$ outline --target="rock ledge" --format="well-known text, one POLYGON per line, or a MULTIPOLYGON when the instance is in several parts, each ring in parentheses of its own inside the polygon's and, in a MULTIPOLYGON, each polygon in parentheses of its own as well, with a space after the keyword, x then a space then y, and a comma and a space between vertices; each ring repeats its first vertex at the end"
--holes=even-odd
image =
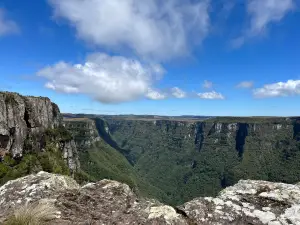
POLYGON ((49 224, 85 224, 88 222, 90 224, 151 224, 156 225, 160 224, 183 225, 197 224, 201 225, 230 224, 260 224, 277 225, 300 224, 300 184, 295 185, 262 181, 243 180, 231 187, 224 189, 216 198, 208 197, 195 199, 175 208, 161 203, 155 200, 146 199, 140 198, 130 189, 128 185, 109 180, 103 180, 96 183, 90 183, 80 187, 72 178, 43 172, 37 174, 31 175, 8 182, 0 188, 0 224, 18 207, 25 204, 45 202, 53 205, 57 210, 58 217, 49 224))

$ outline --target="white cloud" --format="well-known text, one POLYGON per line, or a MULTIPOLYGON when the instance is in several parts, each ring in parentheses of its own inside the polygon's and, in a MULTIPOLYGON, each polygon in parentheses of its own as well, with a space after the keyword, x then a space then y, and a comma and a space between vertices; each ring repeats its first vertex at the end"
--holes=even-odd
POLYGON ((205 80, 203 84, 203 87, 207 89, 209 89, 213 87, 213 83, 210 81, 205 80))
POLYGON ((281 97, 283 97, 296 95, 300 95, 300 80, 289 80, 286 82, 281 82, 270 84, 265 85, 261 88, 255 89, 253 92, 254 97, 259 98, 281 97))
POLYGON ((126 47, 131 49, 139 55, 148 58, 156 60, 166 60, 183 55, 188 54, 191 45, 200 43, 204 39, 208 32, 210 22, 208 10, 209 6, 209 0, 202 0, 198 1, 188 0, 184 1, 180 0, 167 0, 163 1, 153 0, 147 1, 133 0, 47 0, 53 8, 55 17, 60 17, 66 19, 76 30, 79 37, 89 42, 102 47, 111 47, 119 50, 120 47, 126 47))
POLYGON ((254 82, 252 81, 242 81, 244 82, 240 82, 239 85, 238 83, 236 87, 239 88, 252 88, 254 84, 254 82))
POLYGON ((67 93, 80 93, 85 94, 103 103, 114 103, 134 100, 147 94, 153 83, 163 75, 164 70, 160 65, 154 64, 143 64, 138 61, 118 56, 110 56, 98 53, 87 56, 86 63, 73 65, 65 62, 59 62, 54 65, 44 68, 38 72, 38 75, 47 79, 48 81, 44 87, 60 92, 67 93))
POLYGON ((264 31, 269 24, 273 22, 277 22, 281 20, 288 12, 292 10, 294 6, 293 1, 294 0, 250 0, 248 4, 248 8, 247 9, 249 14, 251 18, 250 25, 250 32, 254 35, 259 34, 264 31))
POLYGON ((186 96, 186 92, 185 92, 179 88, 177 87, 175 87, 171 89, 171 93, 173 97, 178 98, 185 98, 186 96))
POLYGON ((5 15, 5 11, 4 10, 0 8, 0 36, 3 36, 9 34, 18 33, 19 31, 19 29, 17 25, 14 21, 7 19, 5 15))
POLYGON ((243 35, 232 40, 230 45, 234 48, 237 48, 241 46, 249 39, 264 34, 270 24, 278 22, 282 20, 294 7, 294 0, 249 0, 247 6, 247 12, 250 19, 249 27, 244 31, 243 35))
POLYGON ((210 99, 208 100, 220 99, 222 100, 226 98, 220 93, 214 92, 216 91, 212 91, 210 92, 200 93, 196 94, 202 99, 210 99))
POLYGON ((147 93, 146 96, 145 94, 146 98, 153 100, 162 100, 167 98, 166 94, 160 92, 160 91, 152 89, 153 88, 149 88, 147 93))

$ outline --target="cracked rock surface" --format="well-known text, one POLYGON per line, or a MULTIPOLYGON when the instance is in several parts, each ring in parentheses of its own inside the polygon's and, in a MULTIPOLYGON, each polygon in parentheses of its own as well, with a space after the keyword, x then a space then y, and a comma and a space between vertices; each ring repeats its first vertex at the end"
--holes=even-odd
POLYGON ((96 183, 91 183, 81 187, 70 177, 56 175, 44 172, 40 172, 35 175, 31 175, 11 181, 10 181, 0 188, 0 225, 13 211, 13 210, 26 203, 45 202, 52 204, 56 207, 58 218, 48 224, 88 224, 123 224, 151 224, 155 225, 162 224, 186 225, 188 224, 182 215, 177 213, 173 207, 162 204, 154 200, 139 199, 132 191, 128 185, 109 180, 103 180, 96 183))
POLYGON ((231 187, 226 188, 215 198, 208 197, 204 198, 198 198, 186 203, 178 208, 197 224, 269 224, 267 225, 293 224, 300 225, 300 186, 296 185, 279 183, 275 183, 263 181, 241 180, 239 183, 231 187))
POLYGON ((17 208, 22 205, 29 203, 46 202, 54 205, 57 210, 58 217, 50 222, 49 224, 115 224, 172 224, 195 225, 210 224, 214 225, 221 224, 260 224, 277 225, 300 224, 300 184, 295 185, 262 181, 243 180, 231 187, 224 189, 217 198, 208 197, 195 199, 175 208, 161 203, 155 200, 140 198, 130 189, 128 185, 115 181, 109 180, 103 180, 96 183, 90 183, 81 187, 70 177, 52 174, 44 172, 39 173, 14 180, 8 182, 0 188, 0 224, 17 208))

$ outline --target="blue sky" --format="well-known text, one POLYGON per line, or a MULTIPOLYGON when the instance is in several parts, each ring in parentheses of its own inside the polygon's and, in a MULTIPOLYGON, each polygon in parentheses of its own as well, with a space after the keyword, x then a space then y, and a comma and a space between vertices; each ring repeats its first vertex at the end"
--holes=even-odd
POLYGON ((300 2, 296 0, 250 0, 246 1, 232 0, 169 0, 165 1, 115 0, 59 0, 21 1, 1 0, 0 5, 0 90, 12 91, 27 95, 46 96, 59 105, 61 112, 109 114, 212 115, 243 116, 292 116, 300 114, 300 16, 299 10, 300 2))

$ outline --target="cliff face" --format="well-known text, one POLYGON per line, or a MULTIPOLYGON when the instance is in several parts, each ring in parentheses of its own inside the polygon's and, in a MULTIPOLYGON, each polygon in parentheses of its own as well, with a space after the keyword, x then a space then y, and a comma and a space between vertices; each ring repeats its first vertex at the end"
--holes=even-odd
MULTIPOLYGON (((45 145, 46 145, 45 134, 47 130, 59 129, 62 125, 62 118, 58 106, 50 101, 50 99, 41 97, 34 97, 22 96, 16 93, 0 92, 0 158, 9 153, 14 159, 21 158, 26 152, 31 153, 44 151, 45 145)), ((58 146, 63 153, 64 158, 72 170, 76 169, 78 160, 76 157, 76 149, 71 139, 62 140, 61 137, 57 137, 58 146)))
POLYGON ((155 225, 159 224, 178 225, 224 225, 229 224, 242 225, 246 224, 261 225, 265 224, 272 225, 281 225, 294 224, 296 225, 300 223, 300 186, 280 183, 276 183, 261 181, 243 180, 234 186, 226 188, 215 198, 211 197, 197 198, 178 207, 172 207, 151 199, 144 199, 139 197, 125 184, 110 180, 103 180, 96 183, 90 183, 81 187, 71 178, 43 172, 10 181, 0 188, 0 222, 5 224, 8 218, 14 215, 14 211, 25 205, 29 207, 32 205, 46 205, 55 209, 55 216, 46 224, 57 224, 62 225, 67 224, 116 224, 150 224, 155 225))
POLYGON ((161 141, 170 144, 172 149, 179 149, 184 151, 188 149, 192 149, 198 152, 211 148, 217 149, 223 146, 227 147, 238 152, 239 156, 242 157, 245 147, 250 147, 246 141, 247 140, 254 137, 263 141, 261 148, 274 147, 278 140, 286 138, 292 140, 296 140, 300 133, 299 125, 300 121, 288 119, 283 123, 272 122, 268 123, 246 123, 237 121, 232 123, 224 122, 197 122, 175 121, 158 121, 154 120, 152 121, 130 120, 106 119, 109 131, 112 136, 122 148, 134 149, 134 156, 136 162, 146 145, 149 150, 155 148, 159 144, 151 142, 161 141), (133 147, 135 140, 144 138, 147 139, 139 145, 133 147), (146 142, 148 144, 142 144, 146 142))
POLYGON ((108 127, 107 132, 115 142, 117 149, 122 152, 133 165, 138 174, 144 177, 152 184, 165 191, 170 198, 172 204, 186 201, 196 196, 215 195, 223 188, 236 183, 241 179, 257 179, 292 183, 298 181, 300 174, 300 164, 299 119, 295 118, 266 119, 254 118, 243 119, 227 118, 210 119, 202 122, 165 120, 129 120, 115 118, 105 118, 108 127))
POLYGON ((94 144, 98 141, 100 140, 100 139, 95 123, 95 121, 93 120, 83 118, 81 119, 64 119, 64 122, 65 126, 69 132, 71 132, 72 136, 73 136, 78 150, 81 151, 89 149, 94 144))
POLYGON ((1 92, 0 96, 0 146, 4 152, 5 150, 11 153, 14 157, 18 157, 23 155, 23 151, 24 143, 26 138, 31 135, 33 136, 45 131, 48 128, 53 128, 57 127, 60 123, 61 119, 60 114, 58 107, 47 98, 25 97, 19 95, 15 93, 1 92))

